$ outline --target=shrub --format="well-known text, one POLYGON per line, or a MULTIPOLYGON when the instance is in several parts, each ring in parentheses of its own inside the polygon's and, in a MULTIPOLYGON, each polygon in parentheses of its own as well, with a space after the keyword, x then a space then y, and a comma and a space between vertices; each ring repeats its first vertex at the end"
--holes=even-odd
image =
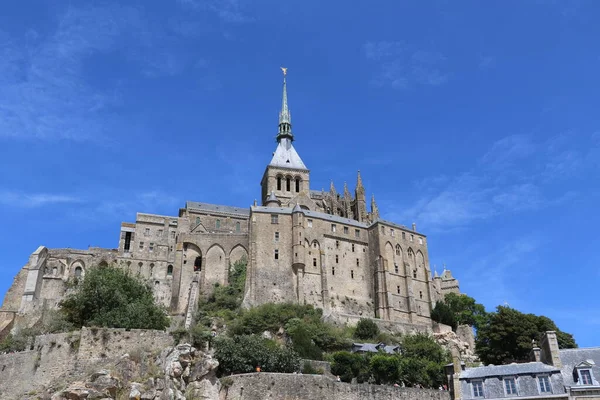
POLYGON ((86 326, 96 326, 116 328, 139 329, 157 329, 164 330, 169 324, 169 320, 164 309, 155 304, 151 289, 122 270, 114 267, 107 267, 103 268, 92 268, 74 293, 61 302, 61 311, 69 322, 77 327, 86 326))
POLYGON ((274 342, 255 335, 242 335, 244 336, 226 337, 220 337, 215 340, 215 357, 219 362, 219 367, 218 372, 220 376, 224 375, 242 373, 249 373, 255 371, 256 366, 260 366, 262 371, 269 372, 291 373, 299 370, 300 364, 300 357, 291 349, 279 346, 274 342))
POLYGON ((371 374, 370 366, 369 362, 370 356, 346 351, 341 351, 333 354, 331 360, 331 371, 333 375, 338 375, 343 382, 351 382, 353 378, 357 379, 358 383, 366 382, 369 381, 371 374))
POLYGON ((379 335, 379 329, 375 322, 369 319, 362 318, 357 324, 354 334, 355 338, 363 340, 373 339, 379 335))

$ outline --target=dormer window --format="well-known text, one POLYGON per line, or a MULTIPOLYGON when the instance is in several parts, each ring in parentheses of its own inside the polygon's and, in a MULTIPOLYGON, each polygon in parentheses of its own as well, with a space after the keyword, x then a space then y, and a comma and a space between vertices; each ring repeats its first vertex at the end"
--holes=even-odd
POLYGON ((552 393, 552 389, 549 376, 545 375, 541 376, 538 376, 539 392, 542 393, 552 393))
POLYGON ((477 381, 472 381, 472 382, 473 397, 480 398, 484 398, 483 381, 479 380, 475 380, 477 381))
POLYGON ((579 385, 594 385, 594 378, 592 368, 595 364, 592 360, 587 360, 582 362, 575 366, 574 376, 579 385))
POLYGON ((517 391, 516 380, 514 377, 508 377, 504 378, 504 386, 506 395, 518 395, 517 391))
POLYGON ((580 384, 585 385, 592 385, 592 379, 591 370, 589 369, 579 369, 578 373, 579 375, 580 380, 580 384))

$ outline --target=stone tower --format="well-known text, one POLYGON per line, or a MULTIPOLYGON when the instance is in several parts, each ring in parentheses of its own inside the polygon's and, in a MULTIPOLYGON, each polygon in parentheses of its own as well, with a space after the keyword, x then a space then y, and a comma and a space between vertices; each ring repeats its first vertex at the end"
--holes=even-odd
POLYGON ((294 137, 292 132, 291 115, 288 105, 287 95, 286 70, 284 72, 282 102, 281 110, 279 114, 279 119, 278 134, 276 138, 278 144, 271 161, 268 165, 265 171, 261 182, 262 192, 262 204, 266 205, 267 199, 272 192, 275 195, 283 207, 291 207, 296 204, 314 207, 310 198, 309 177, 309 171, 296 151, 293 145, 294 137))

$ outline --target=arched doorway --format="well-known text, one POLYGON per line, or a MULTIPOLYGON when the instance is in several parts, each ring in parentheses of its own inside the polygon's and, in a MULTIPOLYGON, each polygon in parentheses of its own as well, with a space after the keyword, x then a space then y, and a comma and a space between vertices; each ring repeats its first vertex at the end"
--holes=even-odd
POLYGON ((197 256, 195 259, 194 264, 194 272, 200 272, 202 269, 202 258, 201 256, 197 256))

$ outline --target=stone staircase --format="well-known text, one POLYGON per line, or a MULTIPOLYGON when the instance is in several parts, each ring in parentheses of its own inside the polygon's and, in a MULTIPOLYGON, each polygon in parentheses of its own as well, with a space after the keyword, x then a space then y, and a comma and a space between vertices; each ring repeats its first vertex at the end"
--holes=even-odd
POLYGON ((190 289, 190 293, 189 297, 186 317, 185 322, 185 329, 189 329, 191 326, 193 321, 194 315, 197 309, 200 281, 199 275, 200 274, 196 273, 192 281, 190 289))

